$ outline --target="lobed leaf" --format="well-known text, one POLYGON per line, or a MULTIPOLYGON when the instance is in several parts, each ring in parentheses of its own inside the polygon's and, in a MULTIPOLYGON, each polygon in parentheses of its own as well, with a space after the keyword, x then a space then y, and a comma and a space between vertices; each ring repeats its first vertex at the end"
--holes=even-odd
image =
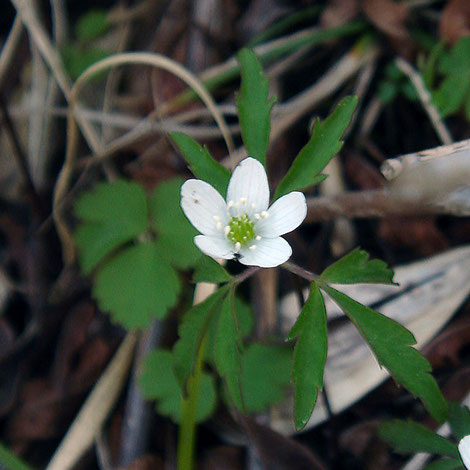
POLYGON ((395 452, 403 454, 408 454, 420 452, 424 452, 457 458, 459 458, 459 453, 456 445, 450 441, 434 432, 428 428, 418 423, 411 421, 393 420, 393 421, 381 424, 379 431, 380 438, 392 446, 395 452))
POLYGON ((412 333, 395 321, 359 303, 342 293, 329 286, 323 285, 321 286, 350 319, 371 348, 379 363, 389 371, 397 383, 403 385, 414 395, 421 399, 433 417, 439 422, 445 421, 448 413, 447 404, 435 380, 430 373, 431 367, 428 361, 415 349, 411 347, 416 341, 412 333))
POLYGON ((459 441, 464 437, 470 434, 470 412, 467 407, 454 402, 449 402, 449 413, 448 420, 453 434, 455 438, 459 441))
POLYGON ((214 343, 214 357, 217 370, 219 374, 225 381, 229 395, 237 408, 243 411, 243 402, 241 394, 240 378, 241 370, 241 355, 242 343, 241 334, 237 322, 234 299, 235 295, 233 289, 230 289, 229 293, 224 300, 217 324, 214 343))
POLYGON ((194 244, 193 239, 198 233, 185 216, 181 208, 180 202, 181 198, 180 193, 181 186, 184 181, 180 178, 175 178, 159 185, 149 197, 149 217, 151 225, 158 234, 156 244, 164 255, 172 265, 180 269, 187 269, 196 265, 201 257, 201 252, 194 244))
POLYGON ((369 254, 365 251, 357 248, 325 269, 321 275, 322 280, 330 283, 343 284, 370 283, 394 284, 393 279, 394 274, 393 270, 389 269, 384 261, 377 259, 369 261, 369 254))
POLYGON ((243 139, 247 153, 259 161, 265 166, 266 164, 266 155, 270 132, 270 116, 271 110, 276 100, 275 97, 268 99, 269 87, 269 80, 265 78, 261 64, 253 51, 249 49, 242 49, 237 56, 241 70, 241 84, 240 91, 236 98, 238 113, 243 139))
POLYGON ((223 286, 204 301, 192 307, 185 315, 180 323, 178 330, 179 338, 173 349, 173 366, 176 378, 181 387, 185 389, 186 382, 193 369, 202 340, 209 330, 211 321, 215 313, 222 303, 228 292, 229 286, 223 286))
MULTIPOLYGON (((157 349, 148 354, 143 364, 142 372, 139 377, 139 385, 143 396, 148 400, 156 400, 156 409, 161 415, 169 417, 176 423, 181 423, 181 412, 182 392, 181 388, 176 379, 172 366, 172 355, 170 351, 157 349)), ((205 372, 202 372, 200 386, 195 414, 196 423, 204 421, 211 416, 214 411, 217 401, 217 397, 215 383, 213 376, 205 372)))
POLYGON ((208 256, 202 256, 200 260, 196 267, 195 271, 193 275, 192 281, 196 283, 201 282, 205 282, 217 284, 222 283, 229 282, 234 278, 227 271, 227 270, 216 261, 212 258, 208 256))
POLYGON ((294 190, 302 190, 319 183, 327 177, 320 173, 332 158, 338 153, 343 144, 341 138, 350 123, 352 116, 357 105, 358 100, 356 96, 349 96, 342 99, 330 116, 324 121, 317 120, 314 126, 312 135, 309 141, 302 149, 295 159, 287 173, 280 183, 276 190, 275 200, 294 190))
POLYGON ((179 279, 174 269, 167 263, 158 246, 152 242, 144 242, 126 249, 112 257, 96 274, 93 289, 93 294, 102 310, 110 313, 113 320, 129 329, 147 327, 152 319, 164 317, 170 308, 176 304, 181 287, 179 279))
POLYGON ((137 237, 145 231, 147 226, 147 205, 145 193, 139 185, 132 182, 117 181, 110 183, 103 183, 96 185, 92 190, 82 194, 75 204, 75 214, 83 221, 75 232, 74 237, 79 249, 79 258, 82 269, 86 274, 90 273, 103 258, 113 250, 123 244, 137 237))
POLYGON ((231 175, 230 171, 224 167, 213 158, 206 147, 202 147, 193 139, 183 133, 175 132, 171 132, 170 136, 180 151, 183 157, 189 165, 192 173, 198 178, 205 181, 210 184, 225 198, 228 185, 231 175))
POLYGON ((294 408, 294 419, 297 430, 304 428, 308 421, 313 411, 319 391, 323 385, 323 376, 327 353, 327 322, 325 306, 322 295, 316 284, 312 283, 309 296, 295 324, 288 335, 287 340, 297 339, 294 354, 294 360, 292 376, 295 385, 294 408))

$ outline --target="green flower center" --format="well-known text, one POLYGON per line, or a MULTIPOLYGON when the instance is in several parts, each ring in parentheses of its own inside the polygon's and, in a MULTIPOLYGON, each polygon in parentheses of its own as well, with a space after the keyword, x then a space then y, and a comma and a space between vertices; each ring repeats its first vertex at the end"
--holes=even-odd
POLYGON ((227 238, 236 244, 238 242, 243 245, 251 241, 255 238, 254 224, 246 214, 235 217, 231 217, 228 225, 230 229, 227 234, 227 238))

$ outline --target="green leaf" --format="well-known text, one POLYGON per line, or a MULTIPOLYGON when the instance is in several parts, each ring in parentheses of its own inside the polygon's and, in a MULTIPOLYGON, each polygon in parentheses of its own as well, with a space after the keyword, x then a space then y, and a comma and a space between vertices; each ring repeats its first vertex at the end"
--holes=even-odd
POLYGON ((433 91, 432 96, 434 104, 437 106, 442 116, 445 117, 456 112, 462 105, 470 85, 470 74, 453 74, 446 77, 437 90, 433 91))
POLYGON ((214 355, 216 367, 219 374, 225 381, 229 395, 237 408, 243 411, 243 402, 241 394, 240 376, 241 372, 241 355, 242 343, 240 331, 237 322, 234 299, 235 296, 232 288, 224 300, 217 324, 214 343, 214 355))
POLYGON ((204 301, 192 307, 185 315, 180 323, 178 330, 179 338, 173 349, 173 366, 177 380, 182 388, 185 389, 186 382, 193 369, 199 348, 200 348, 202 340, 209 329, 211 321, 215 313, 222 303, 229 290, 229 286, 223 286, 204 301))
POLYGON ((124 181, 116 181, 112 183, 103 183, 96 185, 92 190, 82 194, 75 204, 75 213, 83 222, 75 232, 75 240, 79 249, 79 259, 83 272, 87 274, 101 261, 103 257, 119 246, 137 237, 145 231, 147 226, 147 205, 145 193, 138 184, 124 181))
POLYGON ((430 373, 431 367, 428 361, 415 349, 411 347, 416 341, 412 333, 395 321, 359 303, 342 293, 329 286, 321 286, 349 318, 372 349, 380 365, 384 366, 391 374, 397 383, 403 385, 414 395, 421 399, 433 417, 439 422, 445 421, 448 413, 447 404, 435 380, 430 373))
POLYGON ((341 138, 350 123, 354 111, 357 105, 358 100, 356 96, 348 96, 341 100, 331 115, 324 121, 317 120, 314 126, 313 132, 309 141, 302 149, 295 159, 287 173, 277 188, 275 195, 276 199, 292 191, 305 189, 323 180, 326 176, 320 174, 328 163, 339 151, 343 144, 341 138))
POLYGON ((218 262, 208 256, 201 257, 193 275, 192 281, 196 283, 201 282, 205 282, 218 284, 221 283, 230 282, 233 278, 218 262))
POLYGON ((241 83, 240 92, 236 98, 239 118, 243 140, 247 153, 259 161, 265 166, 266 164, 266 154, 268 145, 270 130, 270 115, 272 107, 276 101, 275 97, 268 100, 269 82, 267 78, 265 78, 261 64, 253 51, 249 49, 242 49, 237 56, 241 69, 241 83))
POLYGON ((33 467, 30 466, 25 463, 18 457, 7 447, 0 441, 0 467, 6 470, 32 470, 33 467))
MULTIPOLYGON (((77 44, 68 43, 64 45, 61 51, 63 61, 66 69, 70 76, 73 80, 77 79, 86 69, 95 63, 109 56, 110 52, 98 47, 89 47, 85 48, 77 44)), ((89 80, 92 82, 96 82, 106 74, 104 72, 96 75, 89 80)))
POLYGON ((371 283, 394 284, 393 280, 394 272, 387 267, 386 263, 380 260, 376 259, 369 261, 369 254, 358 247, 346 255, 324 270, 321 276, 322 280, 330 283, 343 284, 371 283))
POLYGON ((393 421, 380 424, 379 436, 393 448, 396 453, 406 454, 423 452, 459 458, 459 453, 456 445, 421 424, 411 421, 393 420, 393 421))
POLYGON ((377 92, 377 96, 383 103, 387 104, 393 101, 397 95, 398 92, 398 88, 396 84, 392 82, 384 80, 384 81, 380 82, 378 86, 377 92))
POLYGON ((193 139, 182 133, 176 132, 171 132, 170 136, 180 151, 183 157, 189 165, 192 173, 198 178, 210 184, 225 198, 228 185, 231 175, 230 171, 224 167, 212 157, 206 147, 202 147, 193 139))
MULTIPOLYGON (((176 423, 181 423, 181 410, 182 392, 174 374, 172 366, 172 355, 170 351, 162 350, 157 349, 148 354, 143 364, 142 374, 139 377, 139 385, 143 396, 148 400, 156 400, 156 409, 161 415, 169 417, 176 423)), ((202 372, 195 417, 196 422, 200 422, 204 421, 211 416, 215 408, 217 401, 215 382, 213 377, 206 372, 202 372)))
POLYGON ((470 92, 468 92, 466 96, 464 104, 465 116, 468 122, 469 120, 470 122, 470 92))
POLYGON ((294 418, 297 431, 301 430, 307 423, 313 411, 319 391, 323 385, 323 375, 327 352, 327 326, 326 311, 322 295, 316 284, 312 283, 309 296, 295 324, 289 333, 287 340, 298 338, 294 352, 294 361, 292 377, 295 384, 294 418))
POLYGON ((470 413, 469 409, 465 406, 453 402, 449 402, 449 415, 448 420, 453 434, 459 442, 463 437, 470 435, 470 413))
POLYGON ((105 34, 110 28, 111 24, 108 19, 108 15, 105 10, 97 9, 91 9, 79 18, 76 25, 75 32, 76 36, 79 41, 86 42, 96 39, 105 34))
POLYGON ((177 275, 173 268, 168 264, 155 243, 145 241, 122 251, 111 258, 100 268, 95 277, 93 288, 93 294, 102 310, 109 312, 114 320, 129 329, 147 327, 152 319, 164 317, 170 308, 176 304, 181 286, 177 275))
POLYGON ((452 459, 441 459, 433 462, 425 467, 424 468, 423 470, 454 470, 461 469, 465 470, 465 468, 463 464, 462 464, 460 460, 452 459))
POLYGON ((457 74, 455 75, 464 74, 470 72, 470 37, 466 36, 461 38, 451 49, 447 54, 443 54, 439 63, 439 70, 443 75, 457 74))
POLYGON ((285 398, 285 393, 289 387, 292 368, 292 352, 290 348, 279 346, 270 346, 257 343, 252 343, 246 348, 242 357, 242 372, 240 379, 245 410, 254 413, 266 411, 270 405, 280 402, 285 398))
POLYGON ((149 215, 152 226, 158 235, 156 243, 160 250, 173 266, 182 269, 186 269, 196 265, 201 256, 201 252, 195 245, 193 239, 198 233, 185 216, 181 208, 180 203, 181 198, 180 194, 181 186, 184 180, 176 178, 160 184, 149 198, 149 215))

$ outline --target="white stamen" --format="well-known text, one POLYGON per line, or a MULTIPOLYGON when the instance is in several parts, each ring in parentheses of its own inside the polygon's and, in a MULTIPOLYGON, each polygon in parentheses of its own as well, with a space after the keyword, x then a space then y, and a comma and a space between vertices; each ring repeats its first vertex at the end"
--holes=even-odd
POLYGON ((247 198, 246 197, 242 197, 241 196, 240 201, 242 205, 246 205, 247 201, 247 198))
POLYGON ((256 249, 256 245, 252 245, 250 246, 249 247, 250 250, 255 250, 256 249))
POLYGON ((247 237, 245 236, 243 236, 243 240, 246 241, 247 241, 247 237))
POLYGON ((234 201, 232 200, 231 199, 228 203, 228 207, 231 208, 233 205, 234 207, 234 201))
POLYGON ((232 205, 236 208, 238 208, 240 204, 241 203, 237 202, 232 205))
POLYGON ((240 242, 236 242, 235 245, 235 252, 237 253, 239 252, 241 248, 241 244, 240 242))
POLYGON ((220 221, 220 217, 217 215, 213 215, 213 219, 216 221, 220 221))
POLYGON ((259 236, 257 236, 254 238, 258 241, 261 240, 262 237, 258 235, 259 236))
POLYGON ((216 226, 218 231, 220 231, 222 228, 222 222, 220 221, 218 221, 216 226))
POLYGON ((260 214, 256 213, 254 215, 255 219, 259 220, 260 218, 260 214))
POLYGON ((253 204, 252 202, 251 207, 253 210, 256 208, 256 204, 254 203, 253 204))
POLYGON ((261 212, 261 216, 263 219, 267 219, 269 215, 267 211, 263 211, 261 212))
POLYGON ((229 225, 227 225, 226 227, 225 225, 224 232, 226 236, 229 234, 230 230, 231 230, 229 225))

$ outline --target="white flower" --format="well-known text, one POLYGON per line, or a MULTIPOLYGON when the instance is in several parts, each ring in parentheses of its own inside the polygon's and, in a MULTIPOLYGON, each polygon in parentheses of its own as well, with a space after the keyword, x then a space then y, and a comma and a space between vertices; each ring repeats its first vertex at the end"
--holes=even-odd
POLYGON ((467 469, 470 469, 470 435, 468 435, 463 438, 460 441, 458 445, 458 449, 464 464, 467 469))
POLYGON ((202 233, 194 238, 194 242, 202 252, 214 258, 231 259, 235 257, 243 264, 264 267, 275 267, 287 261, 293 252, 290 246, 280 235, 290 232, 299 226, 305 218, 307 210, 305 196, 300 192, 292 192, 280 198, 269 207, 269 189, 266 172, 262 164, 253 158, 247 157, 234 170, 227 189, 227 203, 223 198, 212 186, 201 180, 191 179, 185 182, 181 189, 182 200, 181 205, 186 216, 198 231, 202 233))

